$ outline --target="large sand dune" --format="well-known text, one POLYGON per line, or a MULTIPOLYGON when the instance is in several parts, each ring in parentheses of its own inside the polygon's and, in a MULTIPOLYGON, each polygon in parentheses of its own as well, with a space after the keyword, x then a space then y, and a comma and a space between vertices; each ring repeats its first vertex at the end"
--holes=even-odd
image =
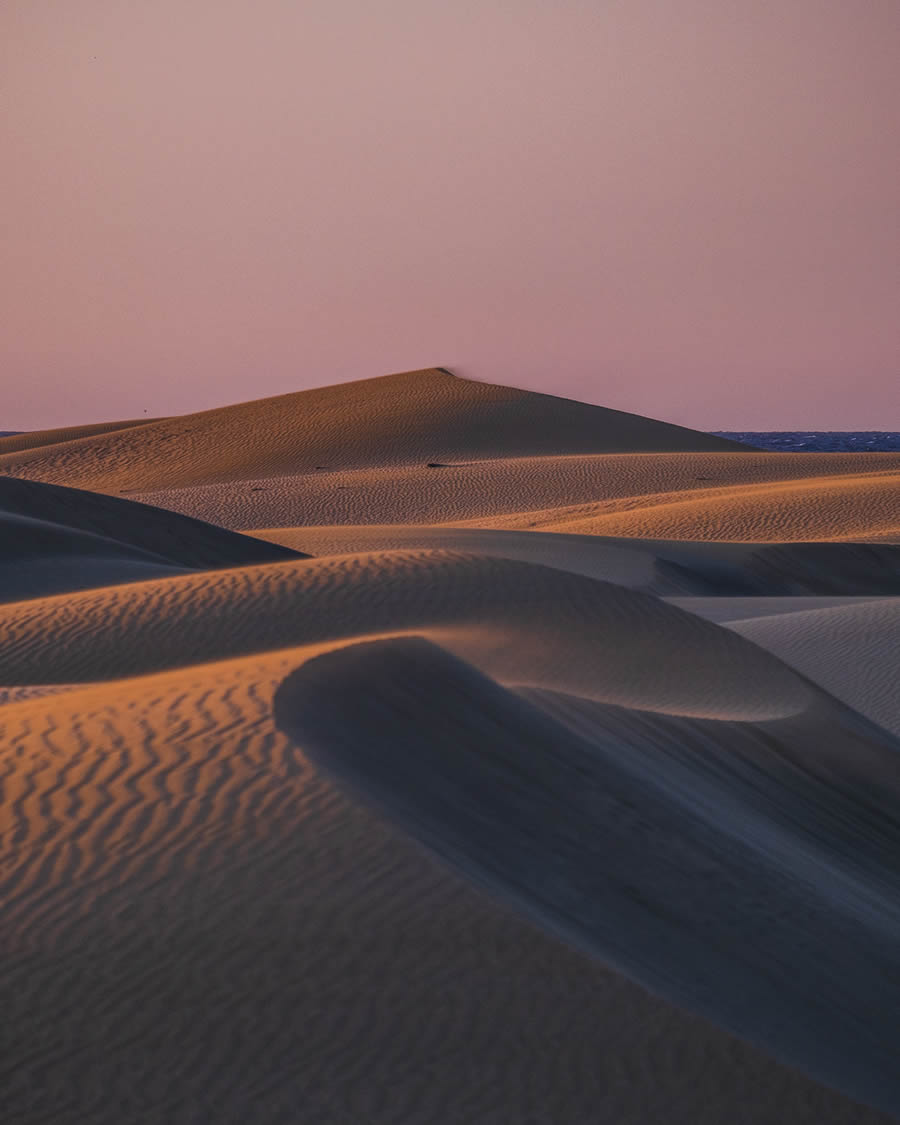
MULTIPOLYGON (((210 623, 223 622, 211 648, 231 634, 241 649, 286 642, 285 602, 272 598, 268 615, 254 591, 296 566, 309 570, 326 600, 309 624, 298 612, 291 631, 306 644, 6 705, 0 713, 6 747, 8 820, 4 982, 7 1019, 17 1029, 5 1057, 7 1090, 33 1118, 121 1120, 191 1121, 204 1112, 220 1121, 294 1121, 298 1103, 317 1121, 524 1121, 536 1103, 547 1121, 593 1121, 598 1103, 622 1122, 674 1121, 873 1122, 883 1120, 606 973, 447 876, 386 825, 345 799, 274 732, 270 700, 278 682, 317 653, 346 645, 332 619, 345 593, 370 606, 379 581, 384 608, 405 589, 418 611, 409 626, 497 677, 563 692, 542 703, 552 712, 581 691, 646 725, 712 713, 740 749, 739 730, 759 723, 811 731, 842 716, 839 706, 741 638, 637 593, 525 564, 486 565, 473 558, 387 556, 291 564, 240 572, 246 611, 226 613, 202 593, 166 607, 165 617, 184 640, 195 632, 188 608, 205 598, 210 623)), ((116 671, 97 662, 124 649, 106 602, 88 610, 77 594, 88 636, 61 631, 56 648, 68 657, 47 670, 62 676, 77 663, 94 675, 116 671)), ((758 958, 776 957, 780 904, 762 878, 743 905, 774 931, 758 958)), ((674 838, 658 836, 658 784, 635 811, 651 833, 633 859, 670 856, 674 838)), ((850 716, 851 766, 882 737, 850 716)), ((462 713, 440 711, 441 725, 461 751, 468 745, 462 713)), ((810 815, 802 789, 789 808, 763 801, 771 816, 810 815)), ((170 666, 204 654, 173 649, 165 657, 170 666)), ((635 919, 610 912, 624 942, 635 919)), ((853 879, 838 866, 830 886, 853 889, 853 879)), ((303 714, 288 687, 286 716, 303 714)), ((365 699, 342 695, 348 717, 365 699)), ((162 643, 138 632, 134 650, 162 643)), ((706 958, 700 914, 696 953, 706 958)), ((835 1021, 853 1014, 845 995, 835 1021)))
POLYGON ((457 379, 437 368, 173 417, 0 440, 0 767, 4 1120, 33 1124, 316 1122, 325 1125, 596 1125, 878 1125, 899 1118, 900 763, 898 454, 765 454, 632 415, 457 379))
POLYGON ((204 570, 298 556, 297 552, 247 537, 190 518, 118 498, 25 480, 0 477, 0 601, 120 583, 191 570, 204 570))
POLYGON ((896 1013, 900 997, 896 973, 900 918, 900 774, 897 769, 900 742, 798 682, 787 711, 749 721, 733 720, 727 707, 713 720, 696 717, 691 702, 661 714, 541 692, 522 697, 417 637, 355 646, 313 660, 287 678, 276 696, 275 714, 281 728, 438 855, 583 949, 594 951, 656 992, 707 1015, 819 1076, 891 1111, 900 1111, 896 1013))
POLYGON ((731 441, 642 417, 531 392, 459 379, 442 369, 433 368, 310 390, 162 420, 136 428, 119 428, 92 438, 0 456, 0 471, 17 472, 39 479, 103 490, 174 487, 203 483, 240 480, 267 475, 330 469, 357 469, 462 459, 513 457, 559 452, 560 442, 568 453, 630 450, 720 450, 742 448, 731 441))

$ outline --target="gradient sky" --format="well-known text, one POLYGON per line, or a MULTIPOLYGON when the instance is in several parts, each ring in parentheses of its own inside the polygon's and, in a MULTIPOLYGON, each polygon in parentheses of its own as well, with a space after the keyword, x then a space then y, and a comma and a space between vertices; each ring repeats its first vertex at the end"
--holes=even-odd
POLYGON ((23 429, 188 410, 398 370, 443 364, 462 375, 565 395, 703 428, 900 428, 898 277, 900 273, 900 2, 874 0, 0 0, 0 77, 5 108, 0 125, 4 178, 0 429, 23 429))

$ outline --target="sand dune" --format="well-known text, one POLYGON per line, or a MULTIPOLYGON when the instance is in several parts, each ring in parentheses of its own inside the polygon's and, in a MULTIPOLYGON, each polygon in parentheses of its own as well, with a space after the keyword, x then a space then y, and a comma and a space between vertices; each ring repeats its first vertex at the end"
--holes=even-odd
POLYGON ((899 742, 822 695, 811 694, 791 715, 745 722, 654 715, 536 692, 524 699, 419 638, 355 646, 317 658, 289 676, 275 697, 275 718, 286 733, 443 859, 583 949, 594 951, 659 994, 703 1013, 823 1079, 891 1112, 900 1112, 900 1075, 896 1037, 900 812, 899 742))
MULTIPOLYGON (((546 568, 471 556, 407 552, 271 565, 181 578, 27 603, 34 619, 5 606, 2 626, 9 671, 121 675, 117 655, 170 670, 3 706, 0 723, 7 802, 3 983, 7 1026, 17 1029, 2 1060, 9 1107, 24 1120, 196 1121, 296 1120, 297 1106, 316 1121, 511 1123, 538 1111, 551 1122, 593 1122, 599 1105, 618 1122, 718 1122, 875 1123, 885 1120, 660 1000, 547 936, 442 870, 397 832, 335 789, 273 728, 271 696, 291 670, 386 623, 426 635, 497 679, 541 688, 548 723, 575 691, 622 711, 665 725, 677 715, 715 715, 739 748, 743 724, 816 724, 838 713, 817 690, 739 636, 640 594, 546 568), (38 642, 53 611, 72 605, 71 628, 59 617, 52 661, 41 663, 38 642), (228 661, 186 666, 224 645, 247 654, 228 661), (119 598, 131 608, 116 619, 119 598)), ((763 959, 780 931, 768 885, 759 883, 759 910, 775 928, 758 956, 763 959)), ((441 725, 467 747, 464 711, 441 725)), ((658 787, 652 786, 642 816, 659 813, 658 787)), ((322 688, 322 707, 329 707, 341 676, 322 688)), ((299 713, 291 682, 285 697, 290 721, 299 713)), ((882 1102, 883 1087, 874 1081, 865 1097, 882 1102)), ((808 816, 800 791, 791 807, 808 816)), ((837 869, 833 886, 852 882, 837 869)))
POLYGON ((749 451, 746 446, 649 419, 543 395, 463 380, 438 367, 295 393, 173 418, 84 428, 65 441, 57 431, 0 440, 0 473, 114 493, 125 492, 148 502, 235 529, 340 524, 474 522, 482 526, 671 539, 770 541, 825 539, 900 541, 900 453, 828 453, 797 456, 749 451))
POLYGON ((155 422, 137 429, 123 429, 71 444, 0 456, 0 471, 99 490, 148 489, 237 480, 287 473, 394 466, 452 460, 625 450, 723 450, 743 448, 734 442, 651 419, 531 392, 460 379, 438 367, 298 392, 155 422))
POLYGON ((0 683, 26 684, 86 682, 143 674, 245 654, 300 645, 324 646, 358 637, 429 630, 465 660, 490 645, 493 672, 511 681, 580 692, 592 698, 628 700, 635 708, 687 707, 690 714, 776 714, 795 706, 794 687, 782 680, 780 665, 752 664, 739 680, 733 674, 757 651, 717 626, 639 593, 553 569, 506 560, 434 551, 409 551, 304 560, 154 580, 0 606, 0 683), (687 666, 680 655, 686 645, 697 653, 687 666), (52 650, 42 642, 51 627, 55 638, 52 650), (521 657, 539 646, 541 657, 521 657))
POLYGON ((900 623, 900 454, 768 454, 632 415, 462 379, 433 368, 202 412, 0 438, 0 622, 0 864, 4 1119, 29 1125, 314 1122, 320 1125, 596 1125, 879 1125, 900 1118, 900 1043, 897 1039, 900 803, 896 638, 900 623))
POLYGON ((0 435, 0 457, 19 452, 43 447, 60 445, 86 438, 96 437, 113 432, 161 421, 165 419, 143 418, 41 430, 12 433, 0 435))
POLYGON ((816 609, 826 609, 864 604, 885 600, 877 596, 819 596, 809 595, 787 596, 674 596, 664 599, 670 603, 713 622, 728 624, 747 621, 759 617, 776 617, 816 609))
POLYGON ((118 498, 30 481, 0 477, 0 602, 174 574, 187 570, 208 569, 282 558, 297 557, 296 553, 192 519, 118 498))
POLYGON ((900 594, 900 546, 884 544, 824 543, 693 543, 689 541, 621 538, 485 529, 390 524, 258 529, 248 533, 317 556, 379 550, 418 548, 456 550, 547 565, 659 595, 716 593, 721 596, 755 595, 759 596, 816 595, 842 596, 900 594))
POLYGON ((815 608, 785 616, 778 614, 728 622, 729 627, 776 655, 888 730, 900 735, 900 597, 857 604, 815 608))
POLYGON ((596 513, 557 511, 539 514, 532 525, 550 530, 623 536, 635 535, 703 540, 764 540, 786 542, 806 539, 810 525, 818 529, 818 538, 828 540, 900 539, 900 471, 867 473, 730 488, 706 489, 647 497, 642 505, 615 512, 600 504, 596 513))
POLYGON ((137 499, 237 529, 370 524, 466 524, 488 528, 580 532, 617 536, 612 523, 601 526, 601 519, 633 519, 628 535, 689 539, 704 497, 719 505, 721 533, 704 537, 749 541, 780 538, 774 524, 767 527, 763 515, 768 501, 777 502, 782 485, 789 500, 792 540, 855 539, 894 539, 900 454, 824 454, 738 453, 701 454, 614 454, 485 460, 433 469, 423 465, 353 472, 322 472, 256 479, 244 482, 135 493, 137 499), (840 503, 845 504, 843 522, 819 523, 825 509, 815 501, 837 479, 840 503), (681 496, 695 503, 678 510, 685 526, 651 532, 656 508, 665 511, 681 496), (772 483, 771 493, 763 493, 742 503, 744 487, 772 483), (727 517, 728 505, 719 502, 722 487, 732 497, 740 517, 727 517), (803 495, 807 485, 813 497, 809 506, 804 508, 803 495), (646 509, 648 531, 643 531, 641 509, 646 509), (873 458, 881 467, 873 477, 873 458))

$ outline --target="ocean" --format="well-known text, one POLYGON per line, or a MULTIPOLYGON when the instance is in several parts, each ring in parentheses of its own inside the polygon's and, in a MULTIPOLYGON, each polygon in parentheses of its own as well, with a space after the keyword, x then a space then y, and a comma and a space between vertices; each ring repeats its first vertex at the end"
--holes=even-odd
POLYGON ((742 432, 714 431, 716 435, 758 447, 766 450, 796 452, 832 452, 853 451, 857 452, 900 451, 900 432, 886 431, 788 431, 742 432))

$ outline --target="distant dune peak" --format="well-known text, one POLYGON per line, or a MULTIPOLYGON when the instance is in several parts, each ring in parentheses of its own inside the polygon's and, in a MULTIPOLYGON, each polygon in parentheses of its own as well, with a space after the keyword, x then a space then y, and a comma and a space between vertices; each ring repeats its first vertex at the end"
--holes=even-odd
POLYGON ((725 451, 741 448, 734 442, 653 419, 539 393, 458 377, 449 368, 433 367, 311 389, 225 406, 178 417, 81 429, 70 439, 58 430, 40 439, 6 439, 0 446, 0 472, 102 491, 151 490, 309 472, 319 465, 348 470, 520 457, 633 452, 725 451))

